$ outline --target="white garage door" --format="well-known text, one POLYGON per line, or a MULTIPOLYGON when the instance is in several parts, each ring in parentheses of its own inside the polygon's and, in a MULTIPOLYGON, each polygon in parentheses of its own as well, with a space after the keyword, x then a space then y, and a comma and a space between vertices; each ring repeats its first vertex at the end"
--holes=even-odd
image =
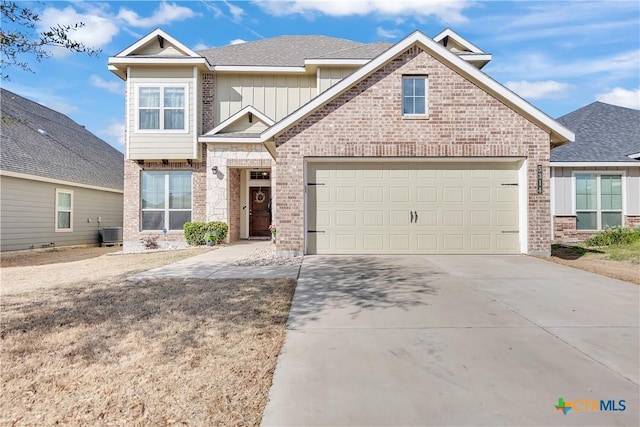
POLYGON ((311 254, 409 254, 413 253, 472 254, 502 254, 519 252, 518 214, 518 163, 323 163, 309 162, 307 170, 307 252, 311 254))

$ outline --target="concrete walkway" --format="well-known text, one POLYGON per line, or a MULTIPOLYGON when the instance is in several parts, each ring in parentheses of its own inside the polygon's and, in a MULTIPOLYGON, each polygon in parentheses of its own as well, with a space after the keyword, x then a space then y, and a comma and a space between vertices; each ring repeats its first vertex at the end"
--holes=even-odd
POLYGON ((266 426, 483 425, 521 426, 598 425, 639 426, 639 314, 639 286, 525 256, 359 256, 349 257, 307 256, 304 260, 291 309, 285 343, 277 365, 262 425, 266 426), (584 400, 614 402, 618 411, 590 411, 584 400), (554 408, 560 398, 578 405, 566 414, 554 408), (620 400, 624 400, 626 409, 621 412, 620 400))
POLYGON ((260 279, 265 278, 290 278, 297 279, 300 267, 296 265, 274 265, 262 266, 252 265, 250 259, 240 265, 231 265, 241 260, 244 260, 253 253, 262 249, 267 249, 272 243, 268 241, 262 241, 248 240, 218 247, 203 254, 137 274, 128 278, 128 280, 137 280, 163 278, 197 278, 201 279, 244 278, 260 279))

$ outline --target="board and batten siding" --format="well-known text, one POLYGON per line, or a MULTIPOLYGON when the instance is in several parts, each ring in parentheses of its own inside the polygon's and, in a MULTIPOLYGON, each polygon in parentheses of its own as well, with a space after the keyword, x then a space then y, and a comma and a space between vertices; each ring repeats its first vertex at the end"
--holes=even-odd
POLYGON ((246 74, 242 75, 217 73, 216 77, 215 92, 215 125, 217 125, 245 107, 251 105, 271 119, 277 122, 301 107, 317 95, 317 78, 315 74, 311 75, 281 74, 246 74))
POLYGON ((318 76, 319 94, 325 91, 340 81, 344 78, 348 76, 358 69, 358 67, 320 67, 318 76))
POLYGON ((554 210, 553 215, 575 215, 573 203, 574 198, 573 191, 574 191, 573 180, 574 172, 591 172, 606 173, 607 171, 616 172, 624 172, 625 176, 626 187, 625 198, 627 206, 623 208, 626 215, 640 215, 640 167, 553 167, 554 193, 554 210))
POLYGON ((193 96, 196 89, 196 83, 193 76, 193 67, 173 68, 162 69, 140 68, 131 69, 130 76, 130 90, 128 106, 129 136, 128 158, 133 160, 190 159, 194 158, 194 134, 199 131, 194 126, 193 116, 194 112, 193 96), (187 121, 187 132, 153 132, 149 131, 141 132, 137 131, 137 94, 139 85, 154 85, 152 84, 165 85, 177 84, 182 85, 186 84, 188 89, 186 95, 187 121))
POLYGON ((1 176, 0 180, 2 191, 0 197, 1 232, 0 251, 29 249, 32 244, 34 248, 40 248, 42 244, 55 243, 55 247, 83 244, 99 244, 99 239, 97 218, 101 217, 101 227, 121 227, 123 223, 123 194, 114 192, 78 187, 73 185, 57 184, 7 176, 1 176), (55 232, 55 220, 56 189, 73 191, 73 231, 55 232))

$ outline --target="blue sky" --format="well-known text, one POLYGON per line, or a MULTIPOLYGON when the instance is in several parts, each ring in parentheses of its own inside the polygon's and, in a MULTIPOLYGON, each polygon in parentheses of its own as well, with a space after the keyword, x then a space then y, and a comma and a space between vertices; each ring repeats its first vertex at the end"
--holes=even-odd
POLYGON ((124 112, 124 82, 107 70, 107 57, 115 55, 158 26, 186 45, 196 50, 288 34, 320 34, 366 42, 381 41, 396 42, 417 29, 432 37, 448 26, 494 57, 483 71, 554 118, 570 112, 597 100, 640 110, 640 1, 458 1, 452 0, 230 1, 127 1, 19 2, 39 12, 42 26, 83 21, 87 26, 73 34, 74 39, 103 50, 98 57, 54 51, 53 57, 38 63, 30 61, 34 74, 10 68, 10 81, 2 81, 2 87, 66 114, 106 141, 122 151, 124 112))

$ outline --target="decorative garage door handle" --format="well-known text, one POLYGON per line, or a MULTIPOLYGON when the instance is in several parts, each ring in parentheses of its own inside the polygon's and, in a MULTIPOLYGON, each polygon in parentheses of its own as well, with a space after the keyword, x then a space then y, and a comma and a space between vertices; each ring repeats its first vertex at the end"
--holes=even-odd
POLYGON ((414 211, 415 219, 415 223, 419 222, 418 221, 418 215, 417 211, 414 211))
POLYGON ((413 213, 414 212, 410 211, 410 223, 413 223, 414 219, 413 213))

